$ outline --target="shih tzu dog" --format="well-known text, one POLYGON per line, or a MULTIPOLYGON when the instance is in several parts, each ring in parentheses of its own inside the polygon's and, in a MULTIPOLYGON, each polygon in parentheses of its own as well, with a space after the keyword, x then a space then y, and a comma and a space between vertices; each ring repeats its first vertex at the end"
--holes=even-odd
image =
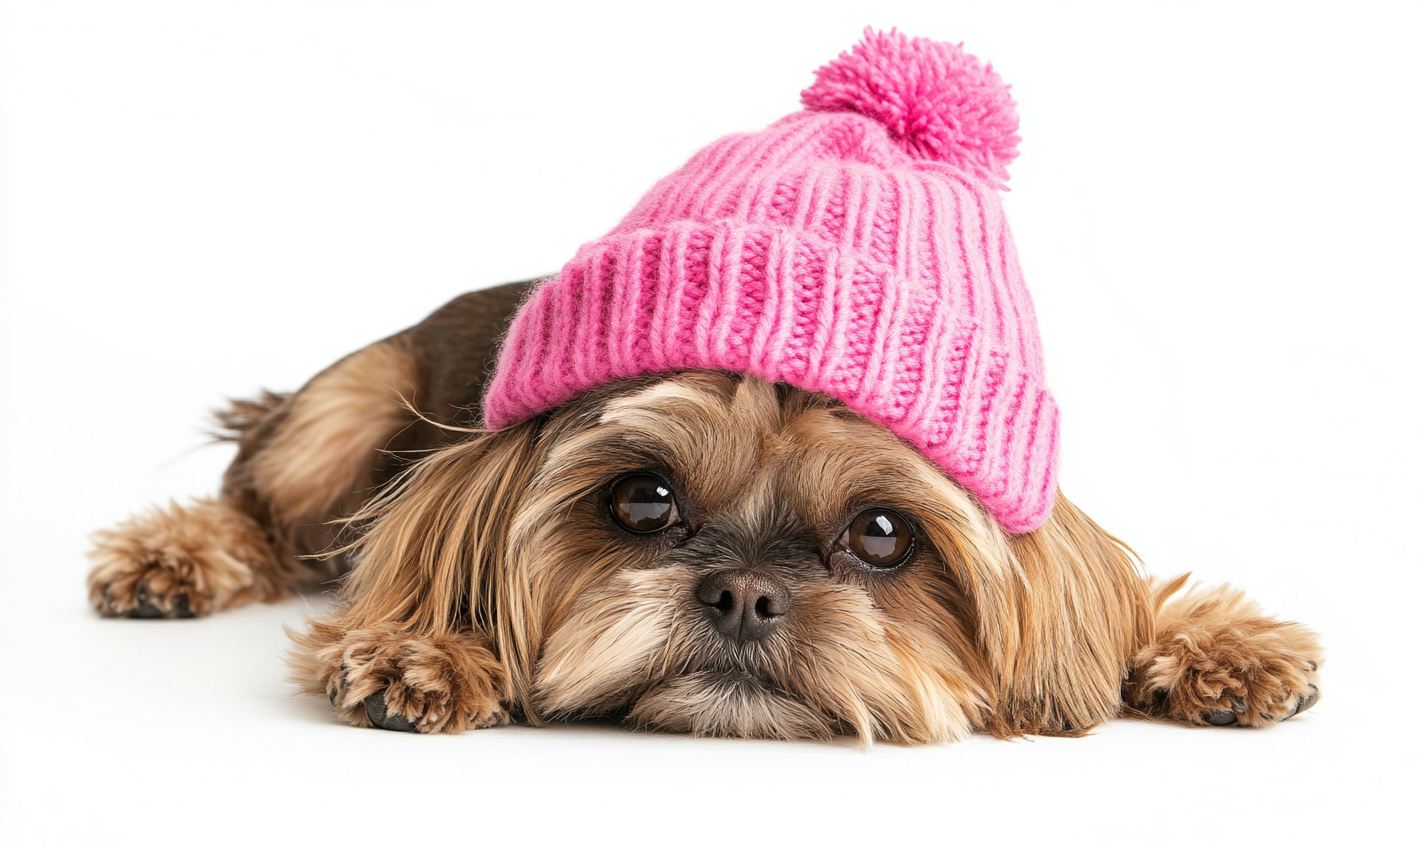
POLYGON ((970 733, 1075 735, 1123 713, 1197 724, 1265 726, 1315 705, 1320 644, 1302 625, 1270 619, 1238 591, 1144 577, 1132 553, 1057 491, 1058 410, 1046 386, 1035 318, 998 197, 1017 143, 1014 104, 998 75, 956 46, 891 33, 876 33, 820 70, 799 111, 760 131, 722 137, 655 186, 623 221, 550 278, 466 294, 411 328, 339 361, 295 393, 238 402, 219 416, 239 449, 217 497, 143 514, 97 536, 89 598, 103 616, 197 617, 344 577, 339 603, 296 635, 292 666, 306 691, 328 696, 341 720, 395 730, 458 732, 505 722, 617 717, 636 727, 710 735, 806 739, 841 734, 906 743, 956 740, 970 733))

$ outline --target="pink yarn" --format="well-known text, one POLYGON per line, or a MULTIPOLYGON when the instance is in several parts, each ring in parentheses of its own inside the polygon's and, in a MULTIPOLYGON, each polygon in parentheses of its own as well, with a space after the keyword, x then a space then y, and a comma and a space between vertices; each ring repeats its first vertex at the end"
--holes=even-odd
POLYGON ((1049 516, 1056 491, 1058 410, 1044 383, 1042 357, 1034 313, 996 190, 1018 142, 1012 99, 996 74, 956 46, 868 31, 864 42, 817 72, 818 81, 802 95, 808 107, 759 132, 734 134, 715 141, 651 189, 622 222, 604 237, 584 245, 560 273, 533 292, 512 323, 485 401, 486 425, 498 429, 567 402, 582 392, 617 378, 695 368, 728 369, 827 393, 909 441, 967 490, 1010 532, 1032 531, 1049 516))
POLYGON ((1009 89, 989 65, 983 66, 959 45, 908 37, 893 29, 885 34, 866 29, 863 42, 816 71, 817 81, 800 95, 804 107, 817 111, 855 111, 878 119, 914 156, 949 163, 992 183, 1008 181, 1007 165, 1016 155, 1018 119, 1009 89))

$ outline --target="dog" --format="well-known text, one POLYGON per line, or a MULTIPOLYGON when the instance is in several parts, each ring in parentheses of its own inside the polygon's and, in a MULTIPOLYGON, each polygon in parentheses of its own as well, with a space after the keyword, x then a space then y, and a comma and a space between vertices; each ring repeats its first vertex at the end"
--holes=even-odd
POLYGON ((217 497, 150 511, 96 535, 88 597, 101 616, 140 618, 197 617, 342 581, 337 605, 292 635, 294 679, 352 725, 452 734, 504 723, 613 718, 638 728, 698 735, 795 739, 856 735, 864 742, 945 743, 971 734, 1076 736, 1123 714, 1201 725, 1267 726, 1317 704, 1322 646, 1305 626, 1269 618, 1238 590, 1145 577, 1133 552, 1073 505, 1055 486, 1056 408, 1040 385, 1036 330, 993 192, 1016 139, 1006 87, 958 47, 877 32, 825 69, 802 99, 809 109, 761 132, 723 138, 653 190, 618 230, 586 248, 559 276, 464 294, 413 327, 343 358, 295 392, 235 402, 218 418, 238 450, 217 497), (932 71, 980 100, 987 143, 950 145, 947 131, 882 92, 908 66, 915 93, 932 71), (953 308, 943 306, 964 291, 995 294, 953 308))
POLYGON ((966 493, 912 447, 827 396, 728 372, 698 371, 620 381, 512 429, 480 433, 468 421, 488 382, 495 341, 529 283, 466 294, 413 328, 346 357, 293 394, 237 403, 220 417, 239 446, 218 498, 150 512, 99 534, 88 593, 102 615, 143 618, 199 616, 321 585, 348 568, 356 527, 367 527, 340 606, 296 637, 295 670, 306 691, 327 695, 345 722, 424 732, 459 732, 523 717, 530 721, 618 715, 637 726, 712 735, 799 738, 854 732, 864 739, 916 742, 955 740, 969 733, 1075 735, 1127 711, 1194 724, 1266 725, 1315 704, 1320 645, 1304 626, 1270 619, 1235 589, 1182 592, 1187 578, 1147 580, 1129 550, 1059 494, 1050 521, 1028 535, 1005 534, 966 493), (410 456, 424 456, 402 477, 410 456))

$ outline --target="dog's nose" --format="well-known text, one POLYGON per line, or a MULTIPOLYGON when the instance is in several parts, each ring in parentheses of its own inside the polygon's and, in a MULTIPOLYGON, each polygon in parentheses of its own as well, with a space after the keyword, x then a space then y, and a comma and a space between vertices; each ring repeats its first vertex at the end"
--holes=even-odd
POLYGON ((792 606, 790 594, 783 584, 767 575, 745 570, 721 570, 708 575, 699 585, 696 595, 721 633, 732 640, 746 642, 765 638, 777 630, 792 606))

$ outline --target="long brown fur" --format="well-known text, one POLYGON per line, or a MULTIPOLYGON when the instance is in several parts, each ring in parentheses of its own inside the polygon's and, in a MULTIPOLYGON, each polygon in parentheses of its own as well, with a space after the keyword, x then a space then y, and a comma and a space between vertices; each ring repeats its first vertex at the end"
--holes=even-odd
POLYGON ((970 733, 1076 735, 1123 713, 1200 724, 1265 725, 1315 704, 1321 652, 1315 636, 1295 623, 1274 621, 1232 588, 1182 590, 1186 580, 1149 581, 1132 553, 1060 494, 1050 519, 1032 534, 1006 535, 975 500, 910 446, 827 397, 724 372, 694 371, 616 382, 507 430, 483 432, 474 416, 500 329, 525 289, 516 286, 463 297, 418 326, 341 361, 295 394, 236 404, 224 419, 240 446, 220 498, 132 520, 97 537, 90 597, 103 615, 202 615, 255 599, 267 600, 349 569, 338 604, 294 636, 293 671, 303 690, 328 697, 343 721, 425 732, 457 732, 519 718, 530 723, 612 715, 635 727, 708 735, 817 739, 839 734, 904 743, 951 741, 970 733), (790 610, 772 635, 751 642, 725 638, 711 625, 695 587, 722 568, 761 574, 787 588, 790 610), (607 497, 612 481, 631 472, 657 472, 675 490, 683 522, 663 533, 636 537, 613 522, 607 497), (872 506, 897 510, 915 524, 914 552, 895 569, 877 570, 846 556, 834 543, 856 511, 872 506))

